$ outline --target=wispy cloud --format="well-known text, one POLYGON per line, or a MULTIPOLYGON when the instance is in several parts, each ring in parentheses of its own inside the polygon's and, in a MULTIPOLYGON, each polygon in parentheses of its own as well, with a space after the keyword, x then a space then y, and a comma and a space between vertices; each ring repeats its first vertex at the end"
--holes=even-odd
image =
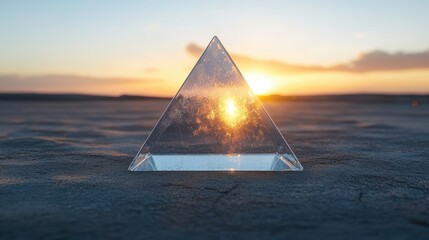
POLYGON ((108 78, 73 75, 58 75, 54 74, 44 75, 35 75, 27 76, 10 74, 8 75, 0 75, 0 89, 3 91, 26 91, 30 92, 39 91, 53 91, 76 92, 84 92, 93 89, 103 89, 122 88, 126 86, 134 86, 161 81, 158 79, 142 79, 124 78, 106 77, 108 78))
POLYGON ((333 67, 333 69, 356 72, 384 71, 386 70, 390 71, 397 70, 418 69, 422 69, 429 68, 429 51, 418 52, 414 53, 406 53, 400 52, 394 53, 390 53, 383 51, 379 50, 361 54, 356 60, 353 60, 349 63, 344 64, 333 67))
MULTIPOLYGON (((274 60, 262 60, 243 55, 231 53, 231 56, 238 64, 252 69, 263 70, 275 73, 285 74, 290 73, 321 72, 344 72, 359 73, 379 71, 392 71, 412 69, 429 69, 429 51, 418 52, 414 53, 405 53, 401 52, 395 53, 390 53, 378 50, 361 54, 358 58, 345 63, 326 67, 322 66, 292 64, 274 60)), ((196 57, 201 55, 204 49, 196 44, 190 44, 186 47, 186 51, 190 54, 196 57)))
MULTIPOLYGON (((327 70, 323 67, 317 66, 312 66, 298 65, 286 63, 274 60, 261 60, 253 58, 248 56, 230 53, 234 61, 243 66, 254 69, 264 70, 277 73, 290 73, 299 72, 318 71, 322 71, 327 70)), ((186 48, 187 52, 192 55, 197 57, 201 55, 204 49, 196 44, 189 44, 186 48)))

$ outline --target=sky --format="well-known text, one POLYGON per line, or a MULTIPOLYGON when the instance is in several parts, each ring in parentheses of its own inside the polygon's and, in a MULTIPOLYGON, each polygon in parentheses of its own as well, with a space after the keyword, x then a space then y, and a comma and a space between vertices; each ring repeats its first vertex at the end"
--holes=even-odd
POLYGON ((359 93, 429 93, 429 1, 400 1, 390 0, 368 1, 227 1, 117 1, 100 0, 48 1, 12 1, 0 0, 0 92, 83 93, 106 95, 134 94, 143 95, 173 96, 186 78, 198 58, 213 36, 217 35, 255 92, 259 94, 301 95, 359 93))

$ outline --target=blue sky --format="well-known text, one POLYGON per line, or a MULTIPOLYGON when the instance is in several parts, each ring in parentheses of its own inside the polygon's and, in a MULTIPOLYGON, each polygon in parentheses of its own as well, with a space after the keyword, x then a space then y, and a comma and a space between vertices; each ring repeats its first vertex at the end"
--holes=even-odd
POLYGON ((0 1, 0 74, 36 75, 41 74, 70 74, 90 76, 111 76, 118 77, 171 79, 171 72, 176 72, 180 83, 196 60, 184 50, 187 45, 194 43, 204 47, 213 35, 217 35, 230 52, 264 60, 273 60, 297 64, 327 66, 348 62, 362 53, 378 50, 389 52, 421 52, 429 49, 429 1, 205 1, 45 1, 0 1), (155 76, 146 69, 164 69, 164 73, 160 72, 155 76))

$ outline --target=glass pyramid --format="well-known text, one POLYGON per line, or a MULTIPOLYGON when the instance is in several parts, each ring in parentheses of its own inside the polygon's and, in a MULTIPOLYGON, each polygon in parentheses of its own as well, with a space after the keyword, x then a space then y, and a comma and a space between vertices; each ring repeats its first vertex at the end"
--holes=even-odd
POLYGON ((303 169, 300 163, 254 93, 252 91, 240 72, 217 37, 214 37, 169 105, 152 131, 137 155, 129 167, 129 171, 280 171, 287 170, 298 171, 303 169))

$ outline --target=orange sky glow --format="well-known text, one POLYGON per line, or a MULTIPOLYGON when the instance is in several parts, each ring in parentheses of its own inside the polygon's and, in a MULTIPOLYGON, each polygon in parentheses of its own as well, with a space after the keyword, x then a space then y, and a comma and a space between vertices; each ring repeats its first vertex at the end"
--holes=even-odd
POLYGON ((392 2, 387 0, 350 2, 337 1, 254 2, 244 5, 239 2, 219 1, 201 4, 197 1, 189 1, 190 4, 137 1, 132 0, 122 3, 107 0, 102 2, 77 0, 72 3, 40 4, 30 1, 23 4, 14 1, 0 3, 0 40, 0 92, 75 93, 106 95, 120 95, 125 94, 173 97, 183 83, 211 38, 217 35, 256 94, 261 95, 307 95, 360 93, 429 94, 429 30, 422 23, 429 21, 429 3, 424 1, 392 2))

